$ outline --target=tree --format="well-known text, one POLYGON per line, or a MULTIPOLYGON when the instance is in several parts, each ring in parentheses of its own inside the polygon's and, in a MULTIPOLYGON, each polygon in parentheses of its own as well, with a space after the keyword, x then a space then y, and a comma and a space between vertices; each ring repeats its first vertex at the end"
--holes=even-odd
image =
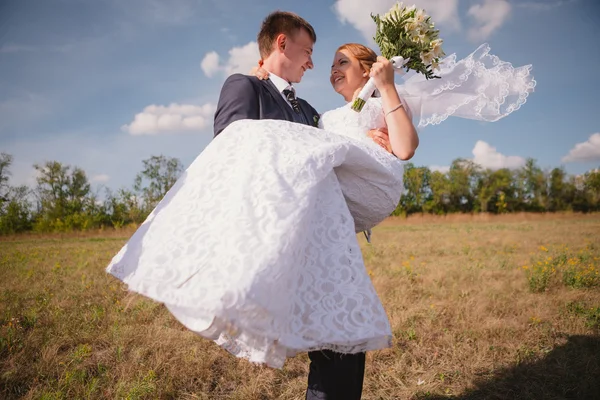
POLYGON ((66 216, 67 202, 67 187, 69 182, 68 175, 69 166, 63 166, 60 162, 50 161, 40 165, 35 163, 34 168, 38 171, 36 193, 38 197, 40 215, 51 220, 63 218, 66 216))
POLYGON ((567 210, 573 202, 574 192, 574 186, 568 184, 566 172, 561 168, 554 168, 549 174, 548 197, 548 211, 554 212, 567 210))
POLYGON ((404 176, 404 186, 405 190, 400 199, 401 208, 407 213, 422 212, 428 193, 428 183, 430 172, 427 167, 415 167, 412 163, 408 163, 405 165, 404 176))
POLYGON ((584 189, 588 196, 589 203, 590 207, 590 211, 596 211, 600 210, 600 169, 595 169, 584 174, 584 189))
POLYGON ((451 195, 450 181, 447 175, 439 171, 434 171, 430 173, 429 184, 429 195, 424 207, 424 211, 439 215, 448 213, 450 209, 451 195))
POLYGON ((544 173, 536 164, 536 160, 529 158, 519 172, 518 177, 518 184, 520 191, 520 195, 525 211, 532 211, 536 212, 543 211, 547 209, 548 190, 547 185, 547 179, 544 173))
POLYGON ((75 167, 68 179, 68 184, 66 188, 66 196, 67 212, 71 214, 76 213, 82 213, 87 205, 89 208, 91 199, 92 205, 95 199, 92 199, 91 186, 84 171, 82 169, 75 167))
POLYGON ((0 153, 0 234, 7 234, 21 232, 31 229, 31 204, 29 200, 30 191, 26 186, 12 187, 9 184, 9 178, 11 174, 10 168, 13 160, 13 156, 6 153, 0 153))
POLYGON ((145 216, 143 211, 140 207, 140 203, 136 195, 131 190, 120 188, 115 195, 108 191, 105 203, 105 210, 108 217, 108 221, 113 227, 118 228, 133 223, 142 223, 145 216))
POLYGON ((30 189, 26 186, 20 186, 18 187, 10 187, 6 196, 5 206, 0 214, 0 234, 9 234, 22 232, 30 230, 32 227, 31 208, 31 203, 29 199, 30 189))
POLYGON ((7 202, 6 196, 9 190, 9 186, 8 184, 10 176, 11 176, 10 167, 12 164, 13 159, 12 155, 2 152, 0 155, 0 210, 3 203, 7 202))
POLYGON ((38 172, 36 193, 38 197, 38 214, 37 229, 45 231, 49 230, 80 229, 85 229, 94 225, 94 219, 91 210, 95 205, 95 200, 91 194, 91 187, 84 171, 78 167, 74 167, 71 172, 71 167, 56 161, 50 161, 40 165, 33 165, 38 172))
POLYGON ((509 207, 509 200, 513 194, 512 185, 513 178, 510 170, 506 169, 501 169, 494 171, 487 169, 480 173, 476 191, 479 207, 479 211, 484 212, 505 212, 509 207))
POLYGON ((143 161, 144 168, 142 172, 138 173, 135 179, 134 190, 139 193, 143 203, 143 209, 148 214, 166 194, 170 188, 174 185, 183 170, 181 162, 176 158, 166 157, 161 155, 152 157, 143 161))
POLYGON ((460 158, 453 161, 450 167, 448 175, 450 183, 449 203, 451 212, 473 212, 476 198, 475 193, 481 170, 479 165, 470 160, 460 158))

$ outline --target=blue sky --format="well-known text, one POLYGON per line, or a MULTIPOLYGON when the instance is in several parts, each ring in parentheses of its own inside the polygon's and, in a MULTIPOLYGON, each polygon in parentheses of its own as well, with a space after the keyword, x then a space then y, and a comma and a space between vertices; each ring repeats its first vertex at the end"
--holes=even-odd
MULTIPOLYGON (((384 12, 395 2, 388 0, 287 1, 195 0, 1 0, 0 5, 0 150, 14 155, 12 184, 34 184, 33 164, 53 160, 83 168, 96 186, 131 187, 135 174, 141 170, 142 160, 158 154, 177 157, 187 166, 212 139, 212 116, 221 85, 229 72, 246 72, 257 60, 255 40, 262 19, 275 8, 297 12, 314 25, 318 36, 314 54, 315 70, 307 72, 297 91, 321 112, 343 105, 343 99, 332 90, 327 79, 334 51, 341 43, 356 42, 372 45, 370 12, 384 12)), ((600 77, 596 70, 600 62, 600 3, 595 0, 422 0, 413 2, 431 14, 444 39, 444 52, 463 58, 484 42, 489 43, 494 54, 516 66, 530 64, 538 86, 521 109, 495 124, 456 119, 420 131, 421 144, 412 162, 418 165, 445 167, 458 157, 471 158, 485 165, 518 166, 526 157, 534 157, 544 169, 563 165, 570 174, 578 174, 600 166, 600 77)))

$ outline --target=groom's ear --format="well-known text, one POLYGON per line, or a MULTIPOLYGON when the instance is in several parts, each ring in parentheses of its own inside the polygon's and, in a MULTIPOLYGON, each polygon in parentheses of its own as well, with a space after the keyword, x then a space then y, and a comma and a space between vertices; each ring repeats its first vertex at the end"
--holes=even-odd
POLYGON ((283 34, 279 34, 276 39, 276 46, 277 50, 281 51, 285 50, 285 47, 287 43, 287 39, 286 35, 282 33, 283 34))

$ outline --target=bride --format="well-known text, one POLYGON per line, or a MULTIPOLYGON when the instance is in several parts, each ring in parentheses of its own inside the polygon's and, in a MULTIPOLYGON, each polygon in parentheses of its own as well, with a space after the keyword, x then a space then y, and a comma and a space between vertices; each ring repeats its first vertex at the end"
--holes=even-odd
MULTIPOLYGON (((403 188, 401 159, 411 159, 418 142, 415 128, 440 123, 451 115, 493 122, 519 108, 535 85, 527 67, 515 68, 491 55, 485 44, 460 62, 453 56, 446 58, 440 70, 441 79, 428 81, 416 74, 396 88, 391 64, 360 44, 346 44, 335 52, 329 82, 348 104, 322 114, 317 127, 284 121, 266 120, 241 120, 231 123, 204 149, 111 262, 106 270, 127 284, 129 289, 165 304, 172 314, 186 327, 215 342, 236 356, 281 369, 286 358, 301 352, 326 349, 341 353, 355 353, 390 347, 391 334, 388 318, 367 274, 356 233, 376 226, 396 208, 403 188), (350 102, 370 77, 375 77, 378 93, 368 100, 362 112, 352 111, 350 102), (370 128, 386 128, 391 132, 388 152, 366 136, 370 128), (396 129, 403 129, 406 135, 394 135, 396 129)), ((266 78, 266 71, 259 69, 254 74, 266 78)))

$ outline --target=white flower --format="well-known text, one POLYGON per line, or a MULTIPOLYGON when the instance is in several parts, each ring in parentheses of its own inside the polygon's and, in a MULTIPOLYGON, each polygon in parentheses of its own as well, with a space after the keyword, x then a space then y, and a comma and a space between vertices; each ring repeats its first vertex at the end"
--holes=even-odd
POLYGON ((411 18, 412 19, 407 19, 407 23, 410 30, 413 31, 425 31, 427 28, 427 26, 425 26, 421 23, 411 18))
POLYGON ((435 70, 440 70, 439 66, 439 62, 434 60, 433 60, 431 64, 432 69, 435 70))
POLYGON ((422 61, 425 65, 428 65, 432 63, 435 57, 434 56, 432 53, 433 52, 424 52, 422 53, 421 53, 420 57, 422 61))
POLYGON ((436 39, 432 41, 431 42, 431 51, 436 59, 440 57, 444 54, 443 51, 442 46, 443 40, 441 39, 436 39))
POLYGON ((425 13, 423 9, 417 9, 415 13, 414 20, 419 23, 424 23, 427 17, 428 17, 425 13))
POLYGON ((411 36, 416 36, 420 34, 420 25, 413 20, 408 18, 406 27, 407 33, 411 36))
MULTIPOLYGON (((411 31, 417 30, 424 34, 429 34, 432 29, 429 23, 427 23, 423 17, 424 13, 420 16, 416 14, 414 18, 409 18, 406 20, 407 24, 407 28, 411 31)), ((423 10, 418 10, 421 11, 423 10)))
POLYGON ((404 15, 404 7, 402 2, 397 2, 382 18, 382 20, 387 21, 393 20, 394 19, 398 19, 404 15))
POLYGON ((425 45, 429 44, 429 39, 426 34, 419 30, 409 33, 409 36, 413 42, 415 42, 419 44, 425 45))

